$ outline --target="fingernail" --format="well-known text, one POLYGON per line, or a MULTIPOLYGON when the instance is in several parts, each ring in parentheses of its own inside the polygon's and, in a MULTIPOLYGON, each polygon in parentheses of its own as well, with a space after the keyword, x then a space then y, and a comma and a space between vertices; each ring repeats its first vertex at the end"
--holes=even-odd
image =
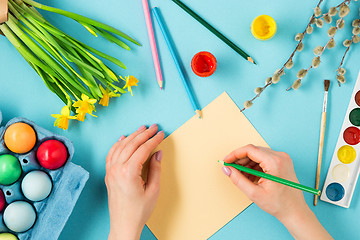
POLYGON ((225 166, 223 167, 222 168, 223 173, 227 176, 230 176, 231 172, 230 168, 229 168, 225 166))
POLYGON ((161 162, 163 153, 162 154, 162 150, 158 150, 160 151, 156 152, 155 159, 160 162, 161 162))
POLYGON ((142 130, 146 128, 145 125, 141 125, 143 126, 139 127, 138 131, 142 130))
POLYGON ((125 139, 125 135, 124 135, 120 137, 118 141, 123 141, 121 140, 125 139))
POLYGON ((153 128, 157 126, 157 124, 153 124, 148 128, 153 128))
POLYGON ((156 134, 158 135, 164 133, 164 131, 161 131, 156 134))

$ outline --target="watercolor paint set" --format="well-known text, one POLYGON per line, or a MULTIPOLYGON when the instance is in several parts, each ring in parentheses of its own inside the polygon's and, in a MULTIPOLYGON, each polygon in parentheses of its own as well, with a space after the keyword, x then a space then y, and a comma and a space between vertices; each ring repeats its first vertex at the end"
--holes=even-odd
MULTIPOLYGON (((75 152, 72 142, 66 138, 52 133, 40 127, 34 123, 24 118, 13 118, 4 127, 0 127, 0 239, 39 240, 54 240, 58 238, 74 207, 77 200, 89 177, 89 173, 81 167, 70 162, 75 152)), ((0 125, 2 121, 2 115, 0 110, 0 125)))
POLYGON ((350 101, 335 149, 332 158, 331 162, 320 199, 322 200, 342 207, 349 208, 351 201, 359 175, 360 169, 360 128, 360 72, 350 100, 350 101))

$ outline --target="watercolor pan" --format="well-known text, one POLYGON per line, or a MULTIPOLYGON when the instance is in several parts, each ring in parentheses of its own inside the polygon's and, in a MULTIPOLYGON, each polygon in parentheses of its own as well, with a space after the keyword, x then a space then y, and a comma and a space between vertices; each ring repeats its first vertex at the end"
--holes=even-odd
POLYGON ((15 235, 20 240, 57 240, 73 209, 79 196, 83 189, 89 177, 89 173, 81 167, 72 163, 71 162, 74 152, 74 148, 72 142, 63 136, 57 135, 47 130, 24 118, 19 117, 11 119, 5 126, 1 127, 2 115, 0 110, 0 155, 9 154, 15 156, 20 162, 22 172, 20 177, 15 183, 6 186, 0 184, 0 190, 4 193, 6 206, 16 201, 25 201, 31 204, 35 210, 37 217, 34 225, 27 231, 19 233, 12 232, 6 226, 3 220, 3 215, 4 211, 0 212, 0 233, 10 233, 15 235), (4 134, 6 129, 11 125, 18 122, 22 122, 29 125, 35 130, 37 139, 36 145, 30 152, 23 154, 12 153, 6 146, 4 142, 4 134), (46 172, 51 178, 53 185, 50 195, 42 201, 34 202, 26 199, 21 190, 21 181, 27 173, 34 170, 40 170, 46 172), (68 151, 68 158, 65 165, 56 170, 49 170, 40 166, 36 158, 36 152, 40 144, 48 139, 54 139, 63 143, 66 147, 68 151))
POLYGON ((332 158, 320 199, 327 202, 349 209, 351 201, 359 175, 360 169, 360 100, 360 71, 350 100, 350 101, 336 146, 332 158))

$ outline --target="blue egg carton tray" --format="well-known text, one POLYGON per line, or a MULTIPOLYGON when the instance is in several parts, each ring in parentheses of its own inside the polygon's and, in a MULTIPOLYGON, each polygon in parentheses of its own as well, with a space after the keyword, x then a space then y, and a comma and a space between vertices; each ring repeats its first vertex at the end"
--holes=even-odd
POLYGON ((4 223, 3 218, 3 212, 0 213, 0 233, 7 232, 15 234, 19 240, 54 240, 59 238, 60 234, 68 219, 89 177, 89 173, 81 167, 72 163, 71 160, 74 154, 74 147, 71 141, 64 137, 53 133, 45 129, 40 127, 33 122, 21 117, 11 119, 5 126, 1 127, 2 115, 0 110, 0 155, 5 154, 10 154, 18 158, 22 167, 22 173, 20 179, 15 183, 9 186, 0 185, 5 197, 7 205, 15 201, 26 201, 33 205, 36 211, 37 217, 34 226, 27 231, 22 233, 15 233, 9 230, 4 223), (16 154, 8 150, 5 145, 3 138, 6 128, 17 122, 23 122, 28 124, 33 127, 37 135, 37 142, 33 150, 25 154, 16 154), (51 178, 53 183, 53 187, 49 197, 39 202, 33 202, 28 200, 23 196, 21 188, 21 182, 24 176, 29 172, 35 170, 40 170, 48 173, 51 178), (69 155, 67 163, 62 167, 56 170, 48 170, 39 165, 36 158, 36 152, 40 144, 48 139, 55 139, 64 143, 67 148, 69 155))

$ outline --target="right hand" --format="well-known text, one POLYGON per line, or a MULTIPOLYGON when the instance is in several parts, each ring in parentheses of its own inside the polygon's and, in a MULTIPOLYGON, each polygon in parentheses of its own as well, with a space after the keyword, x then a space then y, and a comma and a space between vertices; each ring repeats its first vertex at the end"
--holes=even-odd
MULTIPOLYGON (((302 191, 291 187, 262 178, 256 183, 256 177, 239 171, 232 167, 223 166, 224 173, 230 177, 231 181, 251 199, 255 203, 262 209, 281 220, 293 214, 296 214, 300 211, 308 210, 302 191)), ((260 171, 298 183, 298 180, 295 173, 292 161, 288 154, 274 151, 268 148, 253 146, 255 145, 248 145, 231 152, 223 161, 229 163, 234 163, 260 171)))

